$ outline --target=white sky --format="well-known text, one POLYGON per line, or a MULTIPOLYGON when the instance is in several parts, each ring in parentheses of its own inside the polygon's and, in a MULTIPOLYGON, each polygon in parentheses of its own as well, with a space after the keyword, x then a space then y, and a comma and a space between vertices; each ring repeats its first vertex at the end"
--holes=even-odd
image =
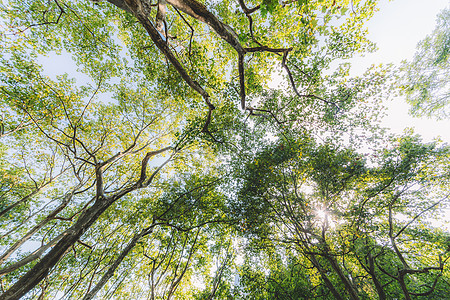
MULTIPOLYGON (((398 65, 404 60, 411 60, 416 51, 417 43, 431 33, 435 27, 437 14, 443 9, 450 7, 450 0, 380 0, 380 9, 368 23, 369 39, 377 44, 379 51, 360 58, 351 59, 352 73, 361 74, 372 64, 391 63, 398 65)), ((402 98, 396 98, 388 104, 389 110, 388 115, 385 119, 383 125, 397 133, 402 133, 406 127, 414 128, 414 131, 422 136, 424 141, 430 141, 439 136, 446 143, 450 144, 450 120, 437 121, 425 118, 413 118, 408 114, 409 106, 402 98)), ((436 216, 435 220, 429 220, 433 226, 440 227, 446 231, 450 232, 450 209, 448 208, 441 212, 441 217, 436 216)))
MULTIPOLYGON (((393 63, 397 65, 403 60, 410 60, 414 55, 417 43, 431 33, 435 27, 437 14, 443 9, 450 6, 450 0, 396 0, 392 1, 384 0, 380 0, 380 9, 375 15, 371 21, 367 24, 369 32, 369 39, 377 44, 379 50, 375 53, 369 54, 364 57, 350 60, 353 66, 352 71, 357 73, 361 73, 373 64, 388 63, 393 63)), ((407 127, 414 128, 415 132, 423 136, 424 141, 431 141, 434 137, 439 136, 448 143, 450 143, 450 120, 438 121, 422 118, 414 118, 408 115, 409 105, 400 98, 396 98, 389 105, 389 115, 387 116, 383 125, 391 129, 395 132, 400 133, 407 127)))

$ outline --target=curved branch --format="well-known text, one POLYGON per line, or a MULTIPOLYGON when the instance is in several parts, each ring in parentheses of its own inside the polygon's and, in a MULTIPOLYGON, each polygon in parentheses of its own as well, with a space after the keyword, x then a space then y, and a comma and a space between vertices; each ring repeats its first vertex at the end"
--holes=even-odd
POLYGON ((260 5, 258 5, 250 9, 246 6, 243 0, 238 0, 239 3, 241 7, 246 15, 249 15, 260 9, 260 5))
POLYGON ((290 82, 293 89, 295 93, 298 97, 306 97, 318 99, 327 104, 330 104, 334 106, 339 110, 340 109, 338 105, 336 103, 328 101, 318 96, 314 95, 304 95, 300 94, 295 83, 293 76, 289 68, 286 63, 288 53, 293 49, 291 48, 285 50, 282 61, 282 66, 286 71, 290 82))

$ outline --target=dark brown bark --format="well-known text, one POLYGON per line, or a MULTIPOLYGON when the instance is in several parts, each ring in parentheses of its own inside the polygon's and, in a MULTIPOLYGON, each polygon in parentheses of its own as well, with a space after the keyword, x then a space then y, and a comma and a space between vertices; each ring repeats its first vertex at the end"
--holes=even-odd
POLYGON ((249 9, 245 4, 243 0, 240 0, 238 1, 241 7, 246 15, 249 15, 260 9, 260 5, 258 5, 253 8, 249 9))
POLYGON ((407 274, 402 273, 400 275, 399 273, 398 280, 399 284, 402 290, 403 294, 405 298, 403 299, 407 300, 411 300, 411 297, 408 289, 404 280, 404 276, 407 274))
POLYGON ((244 55, 242 54, 239 55, 238 65, 240 84, 240 91, 241 105, 241 109, 243 109, 244 110, 246 106, 245 100, 246 96, 245 91, 245 82, 244 63, 244 55))
POLYGON ((335 258, 331 256, 327 256, 326 258, 330 263, 333 269, 336 273, 345 287, 350 297, 350 299, 354 300, 358 300, 360 299, 357 292, 350 281, 344 273, 335 258))
POLYGON ((50 269, 55 266, 64 254, 81 236, 100 216, 116 199, 113 198, 98 201, 84 213, 80 217, 76 223, 68 230, 66 235, 54 246, 50 252, 46 255, 30 270, 24 275, 10 288, 4 294, 0 295, 0 299, 5 300, 18 300, 32 289, 42 280, 48 275, 50 269))
MULTIPOLYGON (((141 168, 142 172, 140 177, 134 185, 127 187, 110 197, 105 197, 97 194, 97 199, 92 206, 83 213, 72 227, 65 231, 64 236, 59 241, 38 263, 19 279, 16 283, 0 296, 0 300, 14 300, 19 299, 31 290, 48 275, 50 269, 56 265, 68 249, 73 246, 88 229, 94 224, 104 211, 119 199, 131 192, 140 188, 148 186, 152 181, 157 173, 170 161, 173 156, 171 156, 154 171, 148 180, 145 171, 150 157, 172 148, 168 147, 158 151, 149 152, 143 160, 141 168)), ((97 191, 104 189, 97 187, 97 191)), ((98 169, 96 171, 98 177, 98 169)))
POLYGON ((378 279, 375 273, 375 268, 374 259, 370 252, 367 257, 368 258, 369 266, 369 274, 371 275, 372 281, 373 281, 378 294, 379 300, 384 300, 386 299, 386 295, 381 284, 378 279))
POLYGON ((217 34, 237 51, 241 55, 245 54, 245 50, 240 43, 236 34, 229 26, 221 22, 215 15, 208 11, 206 7, 201 3, 194 0, 167 0, 167 3, 171 4, 174 7, 196 19, 200 21, 209 25, 217 34))
MULTIPOLYGON (((155 44, 175 68, 186 83, 203 97, 209 108, 206 123, 203 127, 202 132, 208 132, 207 128, 211 118, 211 113, 215 108, 209 100, 209 95, 188 73, 169 48, 167 41, 162 38, 158 30, 161 26, 162 16, 158 11, 156 28, 149 19, 150 9, 148 5, 145 1, 137 0, 129 0, 125 1, 115 0, 108 0, 109 2, 122 9, 133 14, 143 26, 155 44)), ((242 105, 242 109, 245 109, 245 87, 243 59, 246 51, 239 41, 237 35, 232 28, 222 22, 201 3, 194 0, 166 0, 166 2, 175 8, 208 25, 224 40, 237 51, 239 58, 240 93, 242 105)))
POLYGON ((146 10, 145 6, 143 6, 141 1, 135 1, 129 0, 127 4, 121 3, 126 1, 108 1, 115 5, 120 8, 121 8, 126 6, 133 10, 133 14, 138 20, 147 32, 155 44, 166 57, 169 61, 175 68, 180 75, 187 84, 197 92, 204 98, 209 98, 209 94, 189 75, 182 65, 175 56, 171 50, 169 46, 159 33, 157 29, 152 24, 148 17, 150 12, 146 10))
POLYGON ((62 238, 65 234, 65 232, 63 232, 46 244, 37 249, 32 253, 26 257, 0 270, 0 276, 7 274, 14 271, 41 257, 48 249, 56 245, 62 238))
MULTIPOLYGON (((43 220, 29 231, 19 240, 4 253, 0 258, 0 264, 4 262, 13 253, 30 238, 36 232, 46 225, 49 222, 55 218, 57 214, 65 208, 69 203, 72 198, 74 193, 77 188, 65 195, 63 202, 56 208, 43 220)), ((0 275, 4 274, 0 269, 0 275)))
POLYGON ((343 299, 332 283, 329 279, 325 272, 322 268, 320 264, 317 260, 315 256, 316 255, 311 255, 309 258, 312 263, 319 272, 325 284, 325 285, 337 300, 343 300, 343 299))

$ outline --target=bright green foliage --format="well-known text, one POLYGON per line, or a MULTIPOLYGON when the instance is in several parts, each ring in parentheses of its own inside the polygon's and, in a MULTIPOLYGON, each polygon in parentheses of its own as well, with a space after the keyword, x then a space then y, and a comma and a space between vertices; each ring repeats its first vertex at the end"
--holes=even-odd
MULTIPOLYGON (((376 294, 369 279, 370 255, 376 256, 376 275, 390 297, 401 297, 400 283, 404 282, 409 290, 419 292, 439 275, 448 278, 444 254, 441 267, 401 279, 390 266, 407 267, 388 243, 390 227, 400 251, 411 251, 406 262, 419 271, 434 265, 448 242, 445 234, 418 222, 446 201, 427 209, 446 189, 448 171, 438 165, 446 159, 446 150, 421 145, 413 137, 398 141, 398 146, 370 158, 358 153, 358 147, 393 144, 377 126, 388 87, 389 68, 373 68, 358 78, 349 77, 349 65, 339 63, 355 54, 374 50, 374 45, 366 39, 364 24, 376 11, 376 1, 323 0, 313 1, 214 1, 172 0, 153 2, 142 0, 95 2, 90 1, 32 0, 1 3, 0 68, 0 219, 0 249, 1 299, 35 298, 40 299, 218 299, 323 298, 349 294, 370 298, 376 294), (415 222, 390 222, 389 211, 415 222), (316 217, 319 209, 332 213, 329 221, 316 217), (55 65, 52 60, 66 60, 68 65, 55 65), (333 228, 331 218, 343 221, 333 228), (393 281, 383 270, 399 279, 393 281), (428 255, 417 255, 424 248, 428 255)), ((443 290, 443 280, 438 280, 432 294, 437 298, 443 290)))
MULTIPOLYGON (((270 258, 264 259, 264 263, 257 262, 257 259, 247 261, 242 268, 240 282, 240 288, 239 292, 243 295, 247 295, 247 299, 305 299, 311 299, 316 294, 312 292, 313 286, 310 279, 310 275, 306 272, 305 268, 309 262, 297 257, 292 253, 283 258, 284 254, 280 255, 277 253, 270 253, 270 258)), ((318 293, 326 294, 326 290, 319 288, 318 293)), ((263 256, 255 256, 259 259, 263 256)))
POLYGON ((450 89, 448 81, 450 65, 450 9, 445 9, 438 15, 436 27, 433 32, 418 44, 416 53, 412 61, 404 63, 403 69, 404 73, 403 80, 403 88, 407 96, 407 100, 412 106, 411 111, 414 115, 421 116, 433 116, 439 118, 445 118, 449 116, 448 105, 450 97, 450 89))
POLYGON ((372 157, 365 157, 350 150, 343 150, 331 145, 317 145, 304 137, 297 140, 281 140, 276 146, 269 146, 255 156, 255 160, 236 174, 241 187, 234 203, 234 210, 242 221, 238 226, 250 241, 248 254, 251 258, 259 253, 259 257, 248 261, 243 270, 244 288, 255 299, 275 299, 284 292, 299 299, 315 297, 324 298, 379 299, 401 298, 410 299, 415 295, 421 294, 442 299, 445 292, 448 268, 445 263, 449 258, 448 247, 448 233, 431 227, 425 221, 448 204, 448 185, 450 178, 448 170, 448 148, 438 148, 435 144, 422 145, 417 138, 407 137, 399 139, 396 146, 372 157), (295 286, 288 285, 293 276, 300 276, 295 286), (291 271, 291 277, 282 278, 284 268, 291 271), (293 256, 299 261, 297 267, 292 261, 293 256), (250 266, 255 262, 261 265, 255 269, 250 266), (279 261, 272 262, 279 255, 279 261))

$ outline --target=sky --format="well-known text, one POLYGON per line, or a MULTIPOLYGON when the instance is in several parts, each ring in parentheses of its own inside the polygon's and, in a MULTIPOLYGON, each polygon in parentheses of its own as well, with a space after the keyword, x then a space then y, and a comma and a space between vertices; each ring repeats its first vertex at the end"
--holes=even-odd
MULTIPOLYGON (((435 26, 437 14, 443 9, 450 6, 450 0, 396 0, 392 1, 380 0, 380 9, 367 24, 370 40, 376 43, 379 49, 378 51, 360 58, 355 58, 350 61, 353 66, 352 72, 363 73, 371 64, 390 63, 399 64, 403 60, 410 60, 414 55, 417 43, 431 33, 435 26)), ((450 144, 450 120, 439 121, 422 118, 413 118, 408 113, 409 105, 401 98, 396 98, 389 103, 389 112, 383 124, 394 132, 401 133, 405 128, 410 127, 414 128, 416 132, 423 136, 425 141, 429 141, 438 136, 450 144)), ((60 70, 60 66, 66 66, 66 70, 75 70, 77 66, 64 55, 56 56, 42 58, 42 65, 60 70)), ((444 226, 450 232, 450 227, 439 222, 433 225, 444 226)), ((78 82, 83 80, 78 72, 78 82)), ((55 71, 45 69, 52 75, 55 71)))
MULTIPOLYGON (((385 0, 380 0, 380 9, 368 23, 369 39, 377 44, 379 50, 364 57, 351 60, 352 65, 355 66, 353 72, 362 73, 372 64, 391 63, 398 65, 404 60, 411 60, 416 52, 417 43, 431 33, 435 27, 437 14, 444 8, 450 8, 450 0, 395 0, 391 1, 385 0)), ((450 120, 437 121, 425 118, 414 118, 408 114, 409 106, 402 98, 394 98, 388 105, 388 115, 383 122, 384 126, 390 128, 393 132, 402 133, 405 128, 414 128, 415 132, 421 135, 424 141, 431 141, 438 136, 445 142, 450 144, 450 120)), ((438 217, 433 220, 429 220, 433 226, 440 227, 450 233, 450 207, 441 212, 442 220, 438 217)))
MULTIPOLYGON (((362 74, 371 64, 390 63, 399 65, 402 60, 411 60, 415 52, 417 43, 431 33, 435 27, 437 14, 443 9, 450 6, 450 0, 380 0, 380 9, 368 23, 369 39, 377 44, 379 50, 374 53, 368 54, 363 57, 349 60, 352 65, 352 74, 362 74)), ((422 118, 414 118, 408 114, 409 106, 402 98, 396 98, 388 103, 389 110, 388 115, 382 124, 396 133, 402 133, 405 128, 414 128, 415 132, 421 135, 425 141, 431 141, 438 136, 450 145, 450 120, 437 121, 432 119, 422 118)), ((71 61, 67 61, 67 56, 63 55, 59 56, 54 55, 49 57, 42 58, 42 62, 49 74, 57 74, 60 65, 67 65, 67 69, 76 70, 75 64, 71 61)), ((76 76, 79 83, 87 80, 83 74, 77 72, 76 76)))
MULTIPOLYGON (((436 22, 436 16, 442 9, 450 7, 450 0, 395 0, 391 1, 385 0, 380 0, 380 9, 367 24, 369 35, 369 39, 377 44, 379 50, 375 53, 369 54, 364 57, 350 60, 353 66, 351 71, 357 73, 363 73, 371 64, 389 63, 393 63, 398 66, 402 60, 411 60, 416 50, 417 43, 423 39, 434 30, 436 22)), ((425 141, 430 141, 439 136, 446 142, 450 144, 450 120, 437 121, 425 118, 413 118, 408 114, 409 106, 402 98, 395 98, 388 104, 389 110, 388 115, 385 119, 383 125, 389 128, 394 132, 398 133, 402 133, 405 128, 414 128, 414 131, 422 136, 425 141)))

